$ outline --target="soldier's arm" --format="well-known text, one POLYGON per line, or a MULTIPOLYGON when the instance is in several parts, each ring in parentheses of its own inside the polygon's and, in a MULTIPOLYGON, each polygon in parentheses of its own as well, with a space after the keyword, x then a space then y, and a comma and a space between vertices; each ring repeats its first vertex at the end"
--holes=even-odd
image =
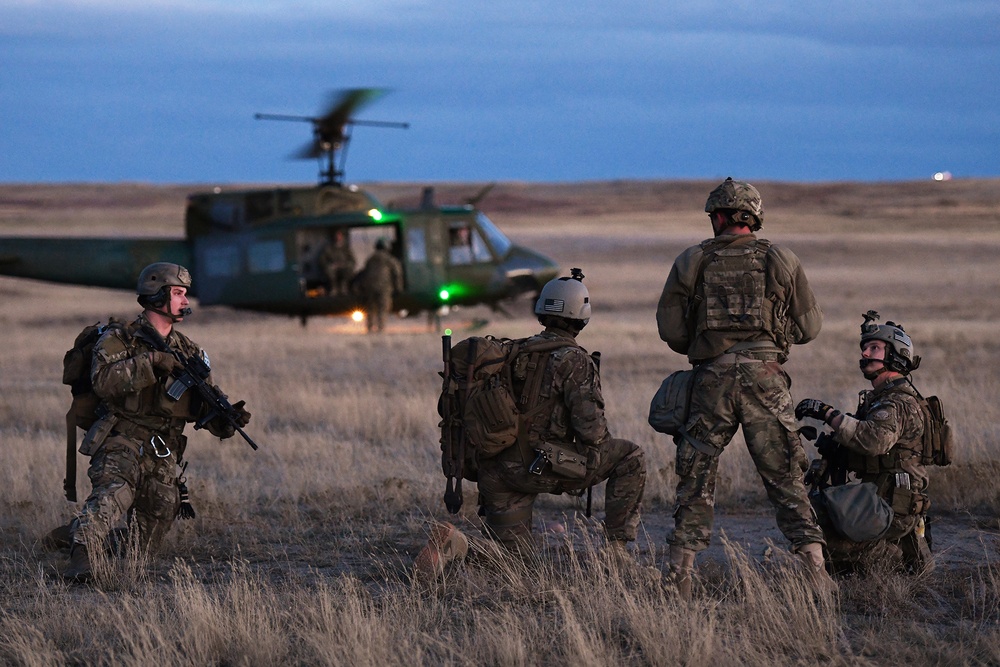
POLYGON ((565 357, 555 370, 555 374, 562 382, 563 400, 568 409, 570 425, 580 444, 589 447, 599 447, 611 438, 605 415, 605 404, 600 385, 600 380, 593 361, 589 355, 581 349, 575 349, 565 357))
POLYGON ((900 405, 893 401, 877 406, 863 421, 849 415, 843 415, 840 424, 834 431, 834 439, 846 448, 867 456, 878 456, 886 454, 893 448, 903 435, 904 417, 900 405))
POLYGON ((660 338, 667 343, 671 350, 686 355, 691 343, 687 318, 691 303, 694 297, 698 263, 693 256, 701 257, 700 249, 696 246, 681 254, 674 263, 666 281, 658 303, 656 315, 657 325, 660 338))
POLYGON ((772 245, 771 254, 778 282, 784 285, 786 290, 787 314, 790 324, 788 334, 790 344, 804 344, 816 338, 821 329, 823 321, 823 313, 810 286, 800 261, 789 249, 772 245))
POLYGON ((115 331, 109 331, 103 335, 94 348, 91 372, 91 377, 95 392, 100 397, 106 399, 136 393, 156 383, 157 379, 154 373, 152 361, 148 353, 133 353, 115 331))

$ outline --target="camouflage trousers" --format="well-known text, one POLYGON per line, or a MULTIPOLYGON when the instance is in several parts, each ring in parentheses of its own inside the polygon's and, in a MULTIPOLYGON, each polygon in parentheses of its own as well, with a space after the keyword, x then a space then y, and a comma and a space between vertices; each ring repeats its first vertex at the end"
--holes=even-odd
POLYGON ((380 332, 384 330, 387 315, 391 312, 393 303, 391 290, 387 291, 378 291, 370 293, 365 297, 366 320, 368 332, 380 332))
POLYGON ((569 479, 546 473, 538 475, 529 472, 521 460, 500 460, 504 457, 482 461, 478 476, 478 486, 482 508, 489 535, 513 550, 522 552, 533 548, 531 533, 533 505, 538 494, 582 491, 592 484, 607 480, 605 499, 605 530, 610 540, 632 541, 636 539, 646 478, 645 463, 642 450, 635 443, 621 439, 610 439, 601 449, 600 461, 593 474, 593 480, 569 479))
POLYGON ((698 552, 709 546, 714 516, 715 489, 718 475, 719 455, 741 426, 750 455, 762 480, 769 500, 774 509, 778 528, 794 547, 825 541, 803 483, 803 476, 808 464, 797 430, 789 388, 790 381, 778 362, 741 359, 736 363, 711 362, 698 367, 692 386, 691 408, 687 426, 689 435, 710 447, 698 449, 687 440, 677 438, 676 472, 679 477, 674 514, 675 527, 668 543, 698 552), (711 454, 701 450, 715 448, 711 454))
POLYGON ((175 452, 164 458, 156 457, 149 444, 143 445, 119 434, 108 437, 92 456, 88 472, 93 487, 78 516, 79 524, 74 534, 74 542, 87 545, 102 544, 107 533, 121 520, 134 521, 138 529, 140 545, 149 550, 155 550, 171 527, 180 504, 179 490, 177 484, 177 461, 175 452))

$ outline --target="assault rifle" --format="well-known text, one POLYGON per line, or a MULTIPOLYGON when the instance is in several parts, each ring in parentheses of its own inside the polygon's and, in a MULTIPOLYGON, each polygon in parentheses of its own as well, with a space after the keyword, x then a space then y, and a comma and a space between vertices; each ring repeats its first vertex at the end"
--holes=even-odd
MULTIPOLYGON (((464 429, 460 417, 457 413, 457 397, 454 392, 452 376, 451 334, 442 335, 443 385, 439 410, 442 418, 441 433, 442 468, 447 480, 444 500, 447 510, 452 514, 458 514, 463 503, 462 482, 464 474, 464 468, 466 441, 464 429)), ((469 368, 471 373, 474 367, 470 363, 469 368)))
POLYGON ((140 332, 146 334, 143 338, 152 344, 158 351, 170 354, 181 364, 181 369, 174 374, 175 381, 167 392, 171 399, 177 400, 189 389, 195 389, 207 408, 204 415, 196 421, 194 429, 204 429, 210 421, 220 418, 234 429, 255 451, 259 447, 241 426, 240 412, 229 401, 227 396, 216 386, 210 385, 207 380, 211 369, 201 356, 186 357, 169 346, 165 339, 154 328, 146 326, 140 332))
POLYGON ((804 484, 810 488, 810 492, 818 491, 829 486, 839 486, 847 483, 847 451, 836 442, 830 433, 822 433, 816 440, 816 446, 821 458, 813 460, 804 477, 804 484))

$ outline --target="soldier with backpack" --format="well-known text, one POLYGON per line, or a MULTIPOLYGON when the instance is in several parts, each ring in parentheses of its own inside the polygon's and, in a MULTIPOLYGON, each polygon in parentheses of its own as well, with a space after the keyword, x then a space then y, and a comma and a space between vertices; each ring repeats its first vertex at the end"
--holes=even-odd
POLYGON ((810 342, 820 331, 823 316, 797 257, 790 251, 753 234, 762 227, 764 213, 760 194, 751 184, 729 178, 711 192, 705 206, 715 236, 687 249, 674 261, 655 312, 659 334, 673 351, 686 355, 693 368, 687 414, 682 434, 675 437, 677 485, 674 531, 668 539, 671 575, 683 597, 690 597, 696 554, 709 546, 714 514, 714 498, 720 455, 741 426, 747 446, 774 509, 778 527, 803 561, 813 585, 822 590, 831 584, 824 570, 823 533, 818 525, 801 477, 808 464, 793 411, 789 379, 782 367, 792 345, 810 342))
MULTIPOLYGON (((90 362, 85 369, 92 382, 92 391, 100 401, 96 419, 88 430, 79 451, 92 458, 88 472, 93 489, 71 527, 70 563, 63 576, 69 581, 86 582, 92 578, 90 554, 104 547, 108 532, 124 517, 137 528, 139 545, 154 551, 177 517, 193 517, 194 513, 187 500, 179 465, 187 443, 183 431, 186 423, 199 421, 214 408, 181 379, 182 359, 199 358, 208 369, 208 359, 203 350, 173 326, 190 313, 187 294, 192 282, 188 270, 176 264, 161 262, 144 267, 137 282, 138 303, 145 309, 133 323, 108 326, 93 345, 90 362)), ((229 420, 216 415, 203 424, 213 435, 228 439, 250 420, 242 401, 233 405, 229 420)))
POLYGON ((833 436, 821 437, 819 447, 823 457, 820 469, 811 469, 815 503, 826 535, 831 562, 837 568, 872 565, 875 561, 893 563, 911 572, 923 572, 933 566, 926 531, 927 512, 929 507, 927 464, 947 465, 950 461, 951 433, 937 397, 923 398, 908 377, 920 364, 920 356, 915 356, 912 341, 901 326, 891 321, 878 325, 878 312, 868 311, 861 327, 861 371, 873 389, 861 392, 857 413, 848 416, 817 399, 804 399, 794 409, 797 419, 814 418, 829 426, 833 436), (853 474, 859 484, 847 484, 847 473, 853 474))
MULTIPOLYGON (((473 394, 470 384, 449 392, 447 376, 443 402, 452 394, 469 393, 468 406, 464 407, 464 423, 456 440, 467 434, 474 442, 475 455, 461 454, 448 433, 449 417, 445 409, 443 447, 446 474, 476 480, 487 535, 517 553, 527 555, 534 551, 532 532, 533 505, 538 494, 582 493, 591 486, 607 479, 604 532, 616 551, 623 552, 625 543, 636 540, 646 473, 643 452, 635 443, 612 437, 607 424, 596 361, 575 340, 592 316, 589 292, 582 282, 583 274, 574 268, 573 276, 554 279, 544 286, 533 309, 545 330, 527 339, 509 341, 508 356, 500 358, 489 378, 501 378, 500 364, 510 372, 508 380, 473 394), (483 446, 507 422, 513 424, 510 438, 494 451, 483 446), (513 398, 508 407, 487 389, 491 388, 513 398)), ((440 560, 466 553, 467 545, 451 524, 436 525, 428 544, 417 558, 417 568, 440 566, 440 560)), ((449 504, 450 482, 446 502, 452 512, 462 503, 449 504)), ((477 368, 469 367, 469 378, 475 377, 477 368)))

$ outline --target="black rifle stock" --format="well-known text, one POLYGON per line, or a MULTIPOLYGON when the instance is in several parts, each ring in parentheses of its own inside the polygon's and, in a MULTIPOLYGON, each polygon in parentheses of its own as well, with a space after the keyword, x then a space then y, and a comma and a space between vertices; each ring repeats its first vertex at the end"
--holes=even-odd
POLYGON ((203 358, 197 356, 187 357, 174 350, 158 332, 149 327, 142 327, 149 335, 148 339, 159 351, 170 354, 181 364, 182 370, 174 375, 175 382, 168 391, 168 395, 176 401, 188 388, 197 391, 207 409, 205 414, 195 422, 195 429, 202 429, 211 421, 217 418, 221 418, 236 430, 254 451, 259 447, 244 430, 239 422, 239 413, 220 390, 206 381, 211 371, 203 358))
POLYGON ((846 483, 848 471, 846 450, 837 443, 829 433, 821 433, 816 441, 816 446, 821 458, 813 460, 804 478, 804 483, 814 492, 830 486, 842 485, 846 483))
POLYGON ((452 375, 451 338, 450 334, 444 334, 442 338, 443 382, 441 408, 441 429, 442 467, 447 480, 444 500, 447 510, 452 514, 457 514, 463 503, 462 485, 465 448, 464 433, 456 421, 458 417, 455 413, 456 408, 452 375))
MULTIPOLYGON (((592 496, 593 484, 590 484, 587 489, 586 509, 585 516, 590 519, 592 512, 592 496)), ((598 376, 600 372, 601 354, 598 350, 591 354, 598 376)))

